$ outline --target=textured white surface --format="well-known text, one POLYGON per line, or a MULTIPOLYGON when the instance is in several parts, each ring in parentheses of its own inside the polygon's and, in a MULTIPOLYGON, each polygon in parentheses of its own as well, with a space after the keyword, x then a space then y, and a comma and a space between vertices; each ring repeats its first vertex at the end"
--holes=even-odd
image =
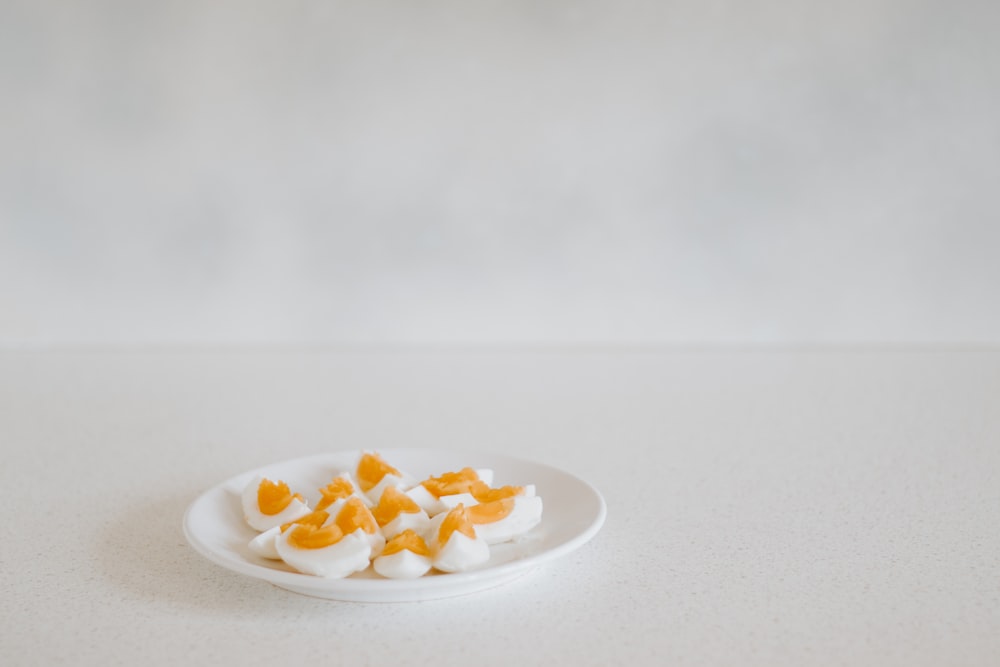
POLYGON ((595 341, 1000 341, 1000 310, 992 306, 1000 279, 997 183, 1000 179, 1000 3, 989 0, 485 0, 294 0, 167 0, 142 7, 112 0, 5 0, 0 6, 0 343, 85 342, 595 341))
POLYGON ((0 353, 0 473, 7 517, 0 572, 0 663, 12 665, 180 664, 186 657, 202 664, 315 664, 321 655, 346 664, 800 665, 995 665, 1000 659, 1000 410, 1000 349, 886 349, 822 350, 600 350, 64 352, 0 353), (497 449, 565 467, 598 487, 608 500, 608 522, 596 539, 572 556, 503 587, 470 597, 421 604, 371 605, 336 603, 299 596, 218 568, 186 547, 179 527, 184 508, 202 490, 245 469, 326 448, 407 446, 497 449))

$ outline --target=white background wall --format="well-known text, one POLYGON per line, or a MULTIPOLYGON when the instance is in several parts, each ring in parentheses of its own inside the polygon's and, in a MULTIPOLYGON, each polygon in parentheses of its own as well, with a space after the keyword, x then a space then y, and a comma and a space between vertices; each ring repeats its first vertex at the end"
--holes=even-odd
POLYGON ((0 345, 61 343, 344 342, 1000 341, 1000 187, 1000 2, 867 0, 492 1, 168 0, 161 2, 0 0, 0 345))

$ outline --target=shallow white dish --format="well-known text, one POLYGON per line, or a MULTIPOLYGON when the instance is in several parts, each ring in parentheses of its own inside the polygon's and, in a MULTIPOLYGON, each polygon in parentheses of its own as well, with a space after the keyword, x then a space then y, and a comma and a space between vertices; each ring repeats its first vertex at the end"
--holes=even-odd
POLYGON ((491 546, 491 558, 484 566, 467 572, 446 574, 436 573, 412 580, 386 580, 369 569, 344 579, 327 579, 299 573, 281 562, 256 557, 246 545, 257 533, 243 521, 239 495, 245 485, 257 475, 285 481, 314 505, 319 491, 336 473, 353 468, 360 451, 341 451, 277 463, 240 474, 206 491, 189 506, 184 518, 184 534, 194 549, 213 562, 233 571, 260 579, 301 594, 337 600, 368 602, 397 602, 435 599, 472 593, 508 582, 536 567, 575 550, 594 536, 603 524, 606 513, 605 502, 596 489, 580 479, 557 468, 499 454, 418 449, 395 449, 378 451, 391 464, 418 479, 465 467, 494 469, 494 484, 534 484, 544 503, 542 522, 519 541, 491 546))

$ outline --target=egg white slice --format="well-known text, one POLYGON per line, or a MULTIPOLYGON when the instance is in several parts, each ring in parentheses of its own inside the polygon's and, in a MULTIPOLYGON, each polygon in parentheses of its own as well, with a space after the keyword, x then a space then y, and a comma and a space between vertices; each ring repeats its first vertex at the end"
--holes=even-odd
POLYGON ((380 555, 386 544, 386 539, 380 530, 377 530, 373 533, 368 533, 359 527, 353 533, 366 540, 369 545, 370 553, 369 559, 380 555))
MULTIPOLYGON (((477 502, 469 492, 465 492, 454 494, 443 495, 439 497, 433 493, 421 482, 409 488, 406 492, 431 518, 441 513, 447 511, 462 503, 468 506, 477 502)), ((478 480, 469 480, 484 484, 488 487, 492 485, 494 477, 494 470, 486 468, 472 469, 478 480)))
POLYGON ((340 540, 329 546, 314 549, 300 548, 289 541, 296 527, 293 526, 276 537, 275 544, 277 551, 283 561, 300 572, 328 578, 342 578, 366 569, 370 563, 371 546, 360 530, 343 536, 340 540))
POLYGON ((312 512, 309 507, 304 501, 294 497, 285 508, 276 514, 266 514, 261 511, 258 504, 258 490, 264 479, 259 476, 249 482, 241 494, 241 502, 245 520, 254 529, 260 531, 266 531, 276 526, 291 522, 312 512))
POLYGON ((380 555, 373 560, 373 569, 382 576, 394 579, 411 579, 420 577, 427 573, 432 567, 432 559, 428 556, 415 553, 406 549, 387 555, 380 555))
MULTIPOLYGON (((541 498, 536 496, 536 487, 532 483, 523 487, 520 494, 508 497, 513 499, 513 507, 509 514, 495 521, 483 522, 473 519, 477 534, 491 545, 508 541, 526 533, 540 523, 543 505, 541 498)), ((443 496, 439 499, 449 510, 461 504, 469 507, 478 506, 481 502, 470 493, 455 494, 443 496)))
MULTIPOLYGON (((471 493, 466 492, 462 493, 442 496, 439 499, 444 508, 448 510, 452 509, 459 504, 463 504, 467 507, 474 506, 481 502, 471 493)), ((534 497, 536 494, 536 487, 532 484, 521 487, 523 491, 515 497, 534 497)))
POLYGON ((440 529, 441 524, 446 517, 448 513, 447 511, 443 512, 440 512, 431 517, 424 531, 421 535, 429 545, 435 541, 440 529))
MULTIPOLYGON (((374 527, 373 532, 369 533, 361 528, 352 531, 352 534, 357 533, 367 541, 370 547, 372 557, 380 554, 386 543, 386 538, 382 532, 378 527, 376 522, 369 509, 365 505, 364 509, 370 522, 374 527)), ((339 499, 326 509, 329 514, 329 516, 323 524, 323 527, 338 523, 341 513, 352 498, 347 498, 343 499, 339 499)))
POLYGON ((431 493, 421 484, 417 484, 405 492, 412 500, 426 512, 429 517, 433 517, 448 509, 439 499, 431 493))
POLYGON ((520 496, 512 496, 513 507, 509 514, 496 521, 487 523, 479 523, 473 520, 477 535, 491 545, 505 542, 520 536, 532 529, 540 523, 543 509, 542 498, 537 496, 520 496))
POLYGON ((463 504, 467 507, 478 504, 479 502, 471 493, 465 492, 464 493, 454 494, 441 496, 438 500, 445 510, 450 510, 460 504, 463 504))
POLYGON ((448 573, 465 571, 485 563, 490 559, 490 549, 485 541, 478 536, 474 539, 456 531, 443 545, 436 542, 431 548, 433 555, 432 563, 434 568, 448 573))
POLYGON ((255 536, 248 544, 250 551, 256 555, 267 559, 276 560, 282 559, 277 550, 275 543, 277 537, 281 532, 281 526, 276 526, 255 536))
POLYGON ((455 529, 442 543, 441 534, 443 525, 448 518, 456 513, 463 515, 467 510, 461 505, 446 513, 442 513, 431 519, 427 543, 431 553, 433 567, 444 572, 461 572, 475 567, 488 561, 490 557, 489 545, 475 533, 475 527, 470 523, 474 537, 470 537, 455 529))
POLYGON ((377 505, 379 499, 386 488, 391 486, 403 491, 407 489, 412 485, 412 481, 404 476, 398 476, 391 474, 386 474, 376 485, 364 493, 370 506, 377 505))
POLYGON ((350 485, 353 490, 350 497, 356 497, 362 500, 368 508, 373 507, 373 504, 366 494, 361 491, 361 488, 358 482, 352 473, 345 471, 334 477, 331 483, 341 479, 346 480, 350 485))
POLYGON ((371 507, 377 504, 385 488, 392 486, 403 491, 410 488, 416 483, 416 479, 405 472, 400 470, 387 461, 374 451, 363 451, 359 456, 354 466, 354 480, 363 481, 367 478, 380 480, 370 488, 364 489, 363 485, 358 485, 358 489, 366 496, 371 507), (384 472, 380 478, 370 472, 384 472), (362 472, 363 467, 367 472, 362 472), (374 465, 375 471, 371 470, 374 465))
POLYGON ((419 513, 410 513, 402 512, 394 519, 380 528, 386 540, 390 540, 406 530, 412 530, 421 536, 425 535, 430 523, 430 519, 422 509, 419 513))
POLYGON ((344 506, 351 497, 346 498, 340 498, 336 500, 330 505, 324 508, 323 511, 327 512, 329 516, 324 523, 324 525, 329 525, 335 522, 335 519, 344 506))

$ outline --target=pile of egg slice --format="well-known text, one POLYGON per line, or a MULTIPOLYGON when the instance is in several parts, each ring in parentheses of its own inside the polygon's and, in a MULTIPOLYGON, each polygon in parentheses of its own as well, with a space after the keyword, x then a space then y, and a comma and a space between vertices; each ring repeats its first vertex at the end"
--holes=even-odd
POLYGON ((353 470, 342 472, 320 491, 320 500, 311 508, 299 493, 293 493, 285 482, 256 477, 246 486, 241 496, 245 522, 260 533, 248 544, 251 551, 261 557, 283 561, 301 573, 339 579, 366 569, 370 565, 383 577, 398 579, 418 578, 433 569, 443 572, 461 572, 484 564, 490 559, 490 545, 513 540, 535 527, 541 520, 542 502, 533 485, 492 487, 492 470, 464 468, 415 483, 411 477, 399 471, 374 452, 363 452, 353 470))

